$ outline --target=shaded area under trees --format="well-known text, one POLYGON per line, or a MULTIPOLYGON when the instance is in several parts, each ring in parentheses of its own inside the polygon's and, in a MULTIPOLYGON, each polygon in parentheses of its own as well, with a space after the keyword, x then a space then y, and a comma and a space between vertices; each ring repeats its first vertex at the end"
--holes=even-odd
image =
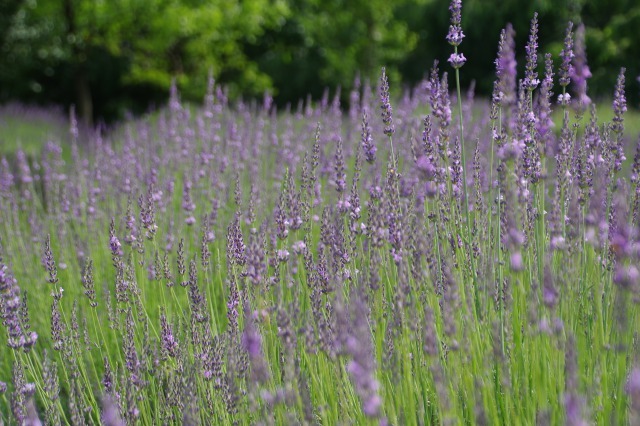
MULTIPOLYGON (((205 91, 208 72, 212 70, 217 81, 228 88, 230 96, 260 97, 265 90, 271 92, 279 105, 296 102, 309 94, 317 100, 325 89, 342 89, 342 99, 346 102, 355 77, 375 82, 380 66, 385 65, 395 88, 400 81, 411 86, 423 78, 435 59, 445 61, 450 49, 444 39, 448 26, 447 0, 399 0, 392 2, 380 0, 257 0, 204 2, 193 0, 0 0, 0 102, 19 100, 29 103, 74 105, 88 124, 95 118, 111 120, 122 117, 125 112, 139 113, 165 102, 174 77, 185 100, 200 101, 205 91)), ((468 59, 461 77, 465 86, 475 79, 479 94, 490 94, 499 32, 509 21, 514 25, 520 64, 523 59, 529 21, 536 10, 539 14, 541 52, 559 53, 567 21, 586 24, 587 56, 594 77, 588 82, 593 96, 610 96, 619 67, 626 65, 630 83, 640 72, 640 65, 631 60, 640 56, 640 4, 630 0, 539 0, 524 2, 517 0, 465 0, 462 26, 466 36, 464 53, 468 59)), ((638 90, 629 88, 630 104, 638 104, 638 90)))

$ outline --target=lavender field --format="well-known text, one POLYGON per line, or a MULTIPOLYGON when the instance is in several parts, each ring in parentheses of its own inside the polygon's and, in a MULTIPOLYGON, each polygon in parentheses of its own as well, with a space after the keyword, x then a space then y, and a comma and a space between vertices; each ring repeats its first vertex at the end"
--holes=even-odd
POLYGON ((640 232, 640 145, 637 134, 625 130, 627 77, 622 68, 610 104, 596 105, 587 94, 588 68, 582 27, 570 25, 559 58, 538 51, 536 16, 531 23, 526 64, 517 64, 513 28, 506 26, 497 49, 495 90, 490 100, 478 99, 458 82, 465 63, 459 1, 452 1, 448 40, 453 52, 447 63, 435 63, 422 84, 395 97, 383 67, 378 81, 358 81, 347 108, 340 104, 340 93, 327 93, 320 102, 304 101, 280 111, 267 94, 262 102, 229 102, 225 89, 211 81, 202 107, 184 105, 174 87, 168 108, 150 117, 130 121, 112 131, 80 131, 72 111, 68 135, 47 140, 35 153, 5 152, 0 167, 0 425, 317 424, 330 425, 527 424, 606 425, 640 424, 640 232), (599 119, 600 109, 612 112, 610 122, 599 119))

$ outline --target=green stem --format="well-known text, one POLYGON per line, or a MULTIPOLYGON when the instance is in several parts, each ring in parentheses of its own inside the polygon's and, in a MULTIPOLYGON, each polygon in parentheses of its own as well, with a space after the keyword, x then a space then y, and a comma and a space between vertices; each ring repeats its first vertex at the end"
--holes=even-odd
MULTIPOLYGON (((468 246, 472 244, 471 237, 471 222, 469 208, 469 200, 467 187, 466 168, 465 143, 464 138, 464 130, 462 108, 462 104, 459 72, 459 68, 455 69, 456 86, 459 120, 459 128, 462 174, 462 184, 464 200, 464 205, 466 221, 466 238, 468 246)), ((478 312, 480 308, 479 303, 479 298, 477 286, 477 278, 475 261, 473 254, 469 253, 469 257, 472 270, 472 277, 474 297, 474 313, 477 320, 478 316, 478 312)), ((455 54, 459 53, 456 45, 454 48, 455 54)))

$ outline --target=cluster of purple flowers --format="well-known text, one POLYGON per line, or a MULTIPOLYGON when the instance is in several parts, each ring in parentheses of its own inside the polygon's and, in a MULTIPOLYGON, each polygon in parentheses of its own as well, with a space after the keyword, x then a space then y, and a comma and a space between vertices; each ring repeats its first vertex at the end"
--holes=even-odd
MULTIPOLYGON (((0 358, 8 363, 0 368, 0 423, 47 424, 204 424, 427 423, 519 423, 507 416, 523 415, 525 424, 552 414, 554 421, 585 425, 594 402, 619 422, 640 420, 640 367, 635 348, 640 278, 640 141, 627 177, 625 149, 630 146, 624 123, 627 107, 624 68, 614 91, 613 122, 599 127, 594 105, 587 125, 571 122, 571 111, 581 118, 588 103, 584 27, 568 25, 557 71, 550 54, 545 55, 544 77, 538 77, 538 16, 533 15, 522 79, 518 79, 514 29, 509 25, 500 33, 494 88, 490 102, 475 101, 471 90, 458 117, 454 116, 449 75, 435 62, 425 82, 395 98, 384 67, 377 85, 356 80, 347 114, 340 107, 340 92, 279 111, 268 94, 261 105, 230 101, 226 89, 211 80, 202 110, 184 107, 174 83, 168 108, 152 119, 132 120, 113 132, 81 133, 72 110, 69 134, 72 147, 52 141, 36 156, 21 152, 0 161, 0 358), (554 130, 553 108, 564 110, 562 127, 554 130), (563 93, 553 95, 555 76, 563 93), (465 148, 475 150, 467 163, 465 148), (70 148, 73 162, 63 161, 70 148)), ((453 0, 447 41, 455 48, 449 60, 457 75, 467 59, 457 50, 463 40, 461 0, 453 0)))

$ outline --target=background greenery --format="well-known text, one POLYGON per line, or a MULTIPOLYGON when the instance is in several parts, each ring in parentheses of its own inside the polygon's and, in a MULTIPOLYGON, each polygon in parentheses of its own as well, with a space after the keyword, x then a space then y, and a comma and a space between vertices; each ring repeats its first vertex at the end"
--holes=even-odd
MULTIPOLYGON (((386 66, 394 87, 419 81, 435 60, 445 61, 451 49, 443 42, 448 26, 448 0, 216 0, 0 0, 0 102, 15 100, 41 104, 76 105, 80 114, 88 121, 99 117, 107 120, 122 117, 125 112, 142 112, 165 101, 174 76, 185 99, 200 101, 205 91, 208 73, 211 69, 217 81, 227 86, 230 96, 260 96, 266 91, 272 92, 278 105, 293 103, 310 94, 317 100, 325 89, 341 88, 344 102, 357 74, 363 79, 376 79, 381 65, 386 66)), ((460 49, 469 59, 462 73, 463 86, 474 76, 479 94, 488 94, 491 87, 499 32, 506 22, 511 22, 517 33, 517 50, 522 63, 530 19, 536 10, 540 15, 540 44, 542 52, 559 53, 567 20, 586 24, 587 54, 593 77, 589 82, 590 94, 595 97, 611 95, 619 66, 627 66, 628 96, 632 105, 639 103, 635 78, 640 72, 640 38, 636 29, 640 27, 640 2, 628 0, 465 0, 463 4, 463 27, 467 37, 460 49)))

